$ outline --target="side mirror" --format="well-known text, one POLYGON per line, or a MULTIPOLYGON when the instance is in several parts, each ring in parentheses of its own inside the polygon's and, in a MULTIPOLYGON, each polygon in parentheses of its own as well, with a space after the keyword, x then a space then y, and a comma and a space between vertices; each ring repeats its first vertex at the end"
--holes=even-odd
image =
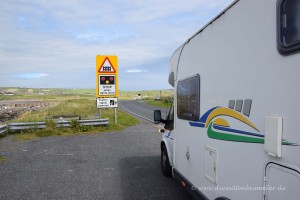
POLYGON ((158 124, 162 121, 161 116, 161 111, 159 110, 154 110, 154 123, 157 124, 158 124))

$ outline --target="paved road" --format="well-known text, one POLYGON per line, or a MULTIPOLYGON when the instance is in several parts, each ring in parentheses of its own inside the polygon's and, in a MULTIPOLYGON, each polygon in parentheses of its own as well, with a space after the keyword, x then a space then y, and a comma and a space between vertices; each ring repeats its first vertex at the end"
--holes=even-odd
POLYGON ((121 108, 132 114, 136 115, 142 118, 153 122, 153 116, 154 110, 161 110, 162 116, 162 118, 166 118, 168 111, 168 109, 166 108, 162 108, 149 105, 145 103, 144 102, 144 101, 135 100, 133 101, 120 101, 121 108))
POLYGON ((7 157, 7 161, 0 161, 0 199, 18 200, 23 199, 88 199, 119 200, 139 200, 143 199, 160 200, 186 200, 190 198, 186 192, 173 179, 163 177, 161 173, 160 164, 160 136, 152 123, 142 120, 141 124, 128 128, 122 132, 117 132, 71 136, 51 137, 28 141, 17 141, 11 136, 0 139, 0 155, 7 157))

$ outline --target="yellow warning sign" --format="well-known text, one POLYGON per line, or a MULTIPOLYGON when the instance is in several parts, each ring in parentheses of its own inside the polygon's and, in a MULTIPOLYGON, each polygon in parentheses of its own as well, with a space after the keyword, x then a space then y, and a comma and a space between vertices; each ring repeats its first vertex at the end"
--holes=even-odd
POLYGON ((117 56, 97 55, 96 58, 96 96, 99 97, 118 97, 118 60, 117 56))

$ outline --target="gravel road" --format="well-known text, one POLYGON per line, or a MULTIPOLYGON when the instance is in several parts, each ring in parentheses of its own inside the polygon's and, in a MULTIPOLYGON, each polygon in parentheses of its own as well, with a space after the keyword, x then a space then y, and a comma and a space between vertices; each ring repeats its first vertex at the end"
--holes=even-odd
POLYGON ((189 195, 171 178, 166 178, 162 175, 160 167, 160 140, 161 136, 153 124, 142 119, 140 124, 120 132, 100 133, 70 136, 51 137, 28 141, 16 141, 13 136, 10 136, 0 139, 0 155, 6 157, 6 161, 0 161, 0 199, 18 200, 21 199, 88 199, 119 200, 139 200, 143 199, 160 200, 186 200, 190 199, 189 195))

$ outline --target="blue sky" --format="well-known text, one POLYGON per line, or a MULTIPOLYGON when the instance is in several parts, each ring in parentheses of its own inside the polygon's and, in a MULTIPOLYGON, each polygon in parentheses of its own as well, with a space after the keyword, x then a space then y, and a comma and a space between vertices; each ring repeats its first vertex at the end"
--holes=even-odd
POLYGON ((217 14, 230 4, 232 0, 129 0, 112 0, 108 1, 100 0, 26 0, 1 0, 0 5, 1 9, 0 18, 0 87, 7 87, 66 88, 95 88, 95 55, 117 55, 119 60, 119 90, 143 90, 172 88, 167 84, 169 59, 173 52, 184 42, 217 14))

